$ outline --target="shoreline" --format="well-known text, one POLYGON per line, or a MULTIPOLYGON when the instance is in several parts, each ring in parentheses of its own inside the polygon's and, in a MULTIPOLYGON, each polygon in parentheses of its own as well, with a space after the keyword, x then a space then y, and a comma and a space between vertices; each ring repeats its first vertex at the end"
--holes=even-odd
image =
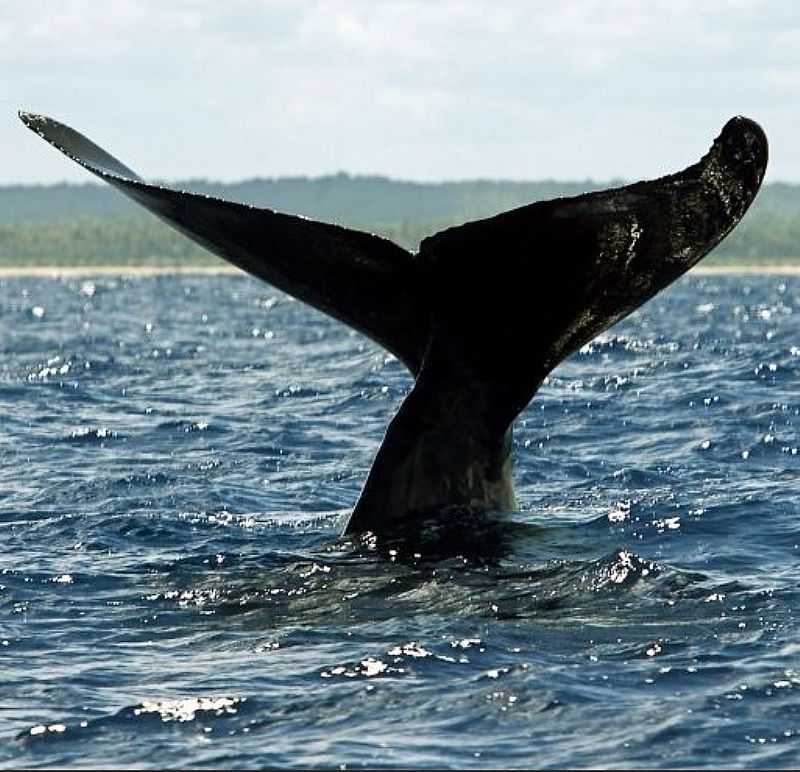
MULTIPOLYGON (((167 275, 221 275, 248 274, 235 266, 224 264, 217 266, 134 266, 116 265, 58 266, 0 266, 0 279, 9 278, 72 278, 96 276, 147 277, 167 275)), ((687 274, 695 276, 734 275, 800 275, 800 262, 792 264, 756 264, 697 266, 691 269, 687 274)))
POLYGON ((245 272, 231 265, 222 264, 218 266, 143 266, 129 265, 43 266, 0 266, 0 279, 7 278, 30 278, 34 277, 55 278, 71 278, 97 276, 143 277, 167 275, 205 275, 228 274, 244 274, 245 272))

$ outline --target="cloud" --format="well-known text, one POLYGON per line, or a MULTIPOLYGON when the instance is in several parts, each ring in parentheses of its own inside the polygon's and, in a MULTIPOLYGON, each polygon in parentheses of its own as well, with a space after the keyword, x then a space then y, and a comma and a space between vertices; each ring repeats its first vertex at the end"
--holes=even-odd
POLYGON ((2 173, 6 181, 81 175, 21 139, 11 109, 20 106, 48 111, 78 124, 146 173, 169 178, 205 175, 221 178, 337 171, 379 172, 407 178, 528 177, 596 178, 653 176, 689 163, 704 151, 727 116, 749 112, 765 123, 773 138, 773 176, 800 180, 800 159, 790 138, 795 108, 785 102, 796 94, 800 61, 799 30, 791 0, 771 2, 588 0, 561 4, 507 0, 503 3, 405 0, 315 2, 174 0, 169 3, 125 0, 103 5, 92 0, 34 1, 4 0, 0 18, 0 64, 7 75, 0 103, 9 113, 0 123, 2 145, 25 148, 9 158, 2 173))

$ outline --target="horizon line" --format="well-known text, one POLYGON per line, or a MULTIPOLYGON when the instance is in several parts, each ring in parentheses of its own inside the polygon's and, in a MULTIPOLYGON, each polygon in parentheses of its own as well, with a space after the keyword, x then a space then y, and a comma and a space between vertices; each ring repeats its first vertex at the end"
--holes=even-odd
MULTIPOLYGON (((314 175, 308 174, 300 174, 273 176, 264 176, 258 175, 232 180, 225 180, 199 176, 175 178, 152 178, 147 181, 157 184, 167 184, 174 186, 181 184, 194 183, 218 186, 234 186, 257 182, 264 183, 293 182, 317 182, 337 179, 355 181, 381 181, 399 185, 430 187, 454 185, 481 184, 519 186, 545 184, 570 186, 575 185, 589 185, 595 187, 615 187, 634 183, 638 181, 622 177, 613 177, 605 179, 597 179, 590 177, 579 179, 559 179, 550 177, 523 179, 496 177, 479 177, 449 178, 437 180, 418 180, 392 176, 381 173, 353 173, 340 170, 335 172, 314 175)), ((0 182, 0 190, 12 188, 87 187, 105 188, 104 182, 91 179, 80 181, 66 179, 47 182, 0 182)), ((800 187, 800 181, 775 179, 764 182, 764 186, 780 185, 792 187, 800 187)))

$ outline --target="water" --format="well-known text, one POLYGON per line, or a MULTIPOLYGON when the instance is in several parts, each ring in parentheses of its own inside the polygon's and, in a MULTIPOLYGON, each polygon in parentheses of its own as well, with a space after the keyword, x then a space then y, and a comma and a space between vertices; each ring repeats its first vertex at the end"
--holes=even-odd
POLYGON ((0 568, 0 766, 200 766, 713 767, 794 766, 800 758, 799 479, 800 280, 790 277, 686 278, 559 367, 518 422, 515 437, 520 512, 445 526, 422 522, 411 536, 352 542, 339 537, 389 419, 411 384, 401 364, 350 330, 247 277, 7 279, 0 282, 0 568))

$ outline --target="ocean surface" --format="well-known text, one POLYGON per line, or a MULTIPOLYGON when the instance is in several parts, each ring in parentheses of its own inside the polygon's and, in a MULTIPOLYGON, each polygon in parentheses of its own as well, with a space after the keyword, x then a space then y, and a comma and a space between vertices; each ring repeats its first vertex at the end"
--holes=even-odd
POLYGON ((412 383, 402 364, 359 335, 254 280, 231 275, 0 279, 0 767, 234 767, 791 767, 800 764, 800 283, 799 277, 687 277, 558 367, 517 422, 514 439, 520 512, 426 523, 386 539, 340 537, 388 421, 412 383))

